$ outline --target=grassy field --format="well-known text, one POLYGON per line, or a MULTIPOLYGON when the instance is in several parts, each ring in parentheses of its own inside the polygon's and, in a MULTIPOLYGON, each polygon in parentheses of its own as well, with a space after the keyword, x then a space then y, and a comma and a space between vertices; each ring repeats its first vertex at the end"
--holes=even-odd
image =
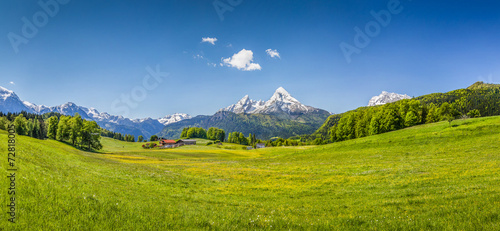
MULTIPOLYGON (((80 151, 68 145, 53 140, 38 140, 22 136, 17 139, 18 157, 17 201, 18 218, 16 224, 8 223, 7 206, 8 178, 2 176, 0 230, 191 230, 204 229, 227 230, 404 230, 500 230, 500 117, 484 118, 454 121, 452 127, 446 122, 425 125, 365 138, 321 146, 284 147, 244 151, 241 146, 225 144, 229 149, 200 145, 165 150, 143 150, 140 143, 129 143, 103 138, 104 149, 96 153, 80 151)), ((7 150, 7 133, 0 130, 0 150, 7 150)), ((6 175, 6 151, 2 151, 2 173, 6 175)))

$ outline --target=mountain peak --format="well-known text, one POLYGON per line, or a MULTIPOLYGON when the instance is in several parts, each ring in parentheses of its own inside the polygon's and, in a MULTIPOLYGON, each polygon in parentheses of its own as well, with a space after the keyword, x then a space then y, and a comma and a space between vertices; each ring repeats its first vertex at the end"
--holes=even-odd
POLYGON ((271 103, 277 102, 281 102, 295 104, 300 104, 300 102, 289 94, 283 87, 279 87, 275 92, 269 101, 266 102, 266 104, 271 103))
POLYGON ((65 107, 71 107, 76 105, 72 102, 68 102, 60 106, 65 107))
POLYGON ((14 92, 10 90, 1 86, 0 87, 0 92, 5 92, 12 93, 14 92))
POLYGON ((17 95, 12 91, 8 89, 1 86, 0 87, 0 98, 2 98, 4 100, 6 100, 8 97, 15 96, 17 95))
POLYGON ((249 100, 249 96, 247 95, 246 94, 243 98, 238 101, 239 104, 243 104, 247 102, 249 100))
POLYGON ((411 97, 405 94, 403 95, 404 94, 391 93, 383 90, 381 94, 377 96, 373 96, 370 100, 368 104, 368 106, 370 106, 383 105, 383 104, 395 102, 404 99, 411 99, 411 97))
POLYGON ((277 88, 274 94, 277 94, 290 95, 284 88, 280 86, 281 87, 277 88))
POLYGON ((315 108, 301 104, 298 100, 291 96, 283 87, 279 87, 268 101, 257 101, 250 99, 247 95, 240 100, 235 104, 219 110, 220 111, 229 111, 238 114, 244 113, 253 114, 268 114, 277 113, 296 114, 300 114, 309 112, 315 108))

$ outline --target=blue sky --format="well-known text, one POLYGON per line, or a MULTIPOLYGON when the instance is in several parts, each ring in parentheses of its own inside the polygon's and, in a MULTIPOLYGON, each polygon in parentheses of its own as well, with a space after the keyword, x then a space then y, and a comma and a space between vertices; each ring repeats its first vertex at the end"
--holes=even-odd
POLYGON ((42 0, 48 7, 50 15, 35 1, 0 1, 0 4, 0 76, 0 85, 15 91, 22 99, 33 103, 54 106, 70 101, 80 105, 133 118, 151 117, 155 118, 178 112, 194 115, 215 113, 218 109, 234 103, 246 94, 255 99, 267 100, 279 86, 283 87, 302 103, 338 113, 366 105, 369 99, 384 90, 416 96, 467 87, 478 80, 500 83, 500 18, 498 1, 411 1, 407 0, 361 1, 253 1, 246 0, 186 1, 148 1, 42 0), (356 48, 358 53, 350 54, 350 63, 340 47, 344 43, 356 48), (159 74, 163 81, 159 83, 148 75, 147 67, 169 75, 159 74), (355 28, 359 28, 371 41, 356 44, 355 39, 358 35, 355 28), (37 29, 36 33, 25 28, 23 17, 37 29), (135 94, 128 105, 121 96, 135 94), (278 52, 280 57, 267 55, 267 48, 278 52), (217 38, 214 43, 202 42, 202 38, 217 38), (381 16, 379 21, 372 15, 372 11, 381 16), (385 16, 389 11, 390 21, 385 16), (145 89, 144 80, 149 88, 145 89))

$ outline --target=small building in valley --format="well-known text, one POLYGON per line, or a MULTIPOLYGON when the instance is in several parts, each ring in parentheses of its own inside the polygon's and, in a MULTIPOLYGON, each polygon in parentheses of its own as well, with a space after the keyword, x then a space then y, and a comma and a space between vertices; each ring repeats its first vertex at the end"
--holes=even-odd
POLYGON ((176 140, 162 139, 159 142, 160 146, 164 148, 176 148, 185 145, 196 145, 196 140, 192 139, 186 139, 175 141, 176 140))
POLYGON ((184 145, 196 145, 196 140, 192 139, 182 139, 184 140, 179 140, 178 143, 182 143, 184 145))
POLYGON ((256 146, 257 149, 261 148, 265 148, 266 146, 266 144, 264 143, 257 143, 256 146))
POLYGON ((176 143, 176 141, 175 140, 161 139, 159 143, 160 145, 160 146, 175 145, 176 143))

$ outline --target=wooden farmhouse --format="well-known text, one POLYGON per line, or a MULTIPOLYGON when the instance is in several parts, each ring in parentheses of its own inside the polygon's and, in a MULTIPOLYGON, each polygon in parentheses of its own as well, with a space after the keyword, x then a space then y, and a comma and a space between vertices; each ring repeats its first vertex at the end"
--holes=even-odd
POLYGON ((174 140, 165 139, 161 139, 159 143, 161 147, 166 148, 176 148, 185 145, 196 145, 196 140, 192 139, 185 139, 176 141, 174 140))

